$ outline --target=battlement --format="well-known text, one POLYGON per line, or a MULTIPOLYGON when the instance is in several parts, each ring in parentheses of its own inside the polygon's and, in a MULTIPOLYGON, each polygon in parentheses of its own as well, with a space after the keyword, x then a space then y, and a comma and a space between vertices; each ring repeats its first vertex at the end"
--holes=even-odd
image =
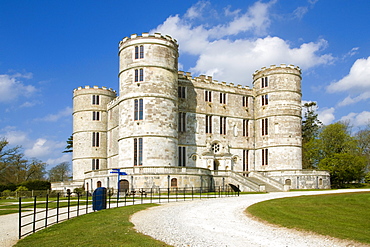
POLYGON ((186 79, 190 81, 194 81, 202 83, 209 83, 221 85, 231 87, 242 89, 251 89, 247 86, 243 86, 239 84, 237 85, 236 85, 233 83, 228 83, 223 81, 221 82, 217 81, 219 80, 214 80, 212 76, 200 75, 197 77, 192 77, 191 73, 190 72, 178 71, 178 78, 181 79, 186 79))
POLYGON ((104 86, 100 88, 97 86, 93 86, 91 87, 87 85, 88 86, 82 87, 78 87, 78 88, 73 90, 73 92, 79 91, 82 90, 87 90, 85 89, 92 90, 90 89, 95 90, 93 89, 104 90, 109 91, 115 94, 116 94, 116 91, 111 88, 104 87, 104 86))
POLYGON ((273 70, 282 69, 288 69, 286 68, 295 70, 300 74, 301 74, 301 70, 298 66, 282 64, 280 66, 272 65, 268 68, 264 67, 263 66, 260 70, 256 70, 254 74, 252 75, 255 76, 259 73, 264 72, 268 72, 273 70))
POLYGON ((164 39, 171 42, 175 45, 178 46, 177 40, 168 35, 163 35, 160 33, 148 34, 150 33, 144 32, 141 36, 137 34, 133 34, 129 37, 127 37, 123 38, 119 43, 119 47, 120 46, 126 42, 133 39, 140 38, 153 38, 164 39))

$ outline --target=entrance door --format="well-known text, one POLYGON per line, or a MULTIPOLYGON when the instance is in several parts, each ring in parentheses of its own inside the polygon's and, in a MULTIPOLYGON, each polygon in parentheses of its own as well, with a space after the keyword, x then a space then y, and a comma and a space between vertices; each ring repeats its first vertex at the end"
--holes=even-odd
POLYGON ((129 191, 129 184, 128 180, 120 180, 119 187, 119 192, 125 192, 125 193, 129 191))

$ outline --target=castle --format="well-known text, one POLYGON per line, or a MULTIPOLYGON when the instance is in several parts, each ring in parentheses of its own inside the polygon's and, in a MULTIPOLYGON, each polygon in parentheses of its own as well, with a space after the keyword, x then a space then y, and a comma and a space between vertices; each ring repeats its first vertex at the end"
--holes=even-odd
POLYGON ((285 191, 291 189, 323 189, 330 188, 330 177, 327 171, 302 170, 301 99, 301 71, 298 67, 291 65, 272 66, 258 70, 253 74, 253 88, 216 81, 210 76, 192 77, 190 73, 178 71, 178 43, 173 38, 156 33, 152 34, 144 33, 140 36, 135 34, 125 38, 119 42, 119 97, 113 89, 86 86, 75 89, 73 97, 73 181, 69 184, 54 184, 53 188, 83 187, 90 192, 100 186, 117 189, 119 184, 121 190, 126 190, 139 188, 196 187, 210 188, 227 184, 234 184, 244 191, 285 191), (118 177, 112 169, 118 169, 128 175, 118 177))

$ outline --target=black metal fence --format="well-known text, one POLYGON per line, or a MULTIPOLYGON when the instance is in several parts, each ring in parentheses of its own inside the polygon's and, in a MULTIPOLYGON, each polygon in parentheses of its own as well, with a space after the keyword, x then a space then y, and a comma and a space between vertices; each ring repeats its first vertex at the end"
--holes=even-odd
MULTIPOLYGON (((93 200, 90 193, 78 194, 67 193, 65 198, 64 194, 58 193, 53 197, 48 195, 44 196, 33 196, 31 200, 19 197, 19 239, 36 231, 80 215, 93 212, 93 200)), ((108 189, 107 192, 107 200, 106 207, 109 208, 148 203, 161 203, 181 201, 192 200, 206 198, 213 198, 235 196, 239 196, 239 192, 231 187, 227 185, 228 186, 216 187, 211 190, 204 188, 197 188, 193 187, 183 188, 142 188, 130 191, 126 191, 118 193, 108 189)))

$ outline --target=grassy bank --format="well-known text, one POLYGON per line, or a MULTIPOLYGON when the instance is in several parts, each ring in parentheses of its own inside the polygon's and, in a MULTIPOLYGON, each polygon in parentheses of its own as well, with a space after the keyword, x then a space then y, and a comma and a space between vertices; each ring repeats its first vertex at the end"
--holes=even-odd
POLYGON ((251 206, 246 210, 251 214, 271 223, 290 228, 296 228, 316 232, 323 235, 327 235, 343 239, 349 239, 370 244, 370 212, 369 208, 370 202, 370 192, 359 193, 338 194, 311 196, 305 196, 290 198, 277 199, 266 201, 251 206))
POLYGON ((54 225, 41 231, 35 233, 19 241, 15 246, 20 247, 37 246, 39 247, 86 246, 169 246, 148 236, 136 232, 133 227, 134 225, 129 221, 129 217, 136 212, 156 205, 154 204, 145 204, 141 205, 129 206, 105 210, 100 211, 93 213, 80 216, 69 220, 59 224, 54 225))

